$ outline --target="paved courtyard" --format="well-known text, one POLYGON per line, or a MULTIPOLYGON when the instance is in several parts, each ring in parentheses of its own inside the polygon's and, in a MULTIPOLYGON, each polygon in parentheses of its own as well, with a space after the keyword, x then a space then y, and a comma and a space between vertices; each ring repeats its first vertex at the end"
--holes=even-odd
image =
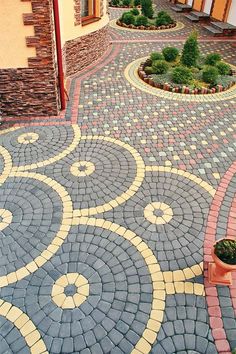
MULTIPOLYGON (((59 117, 30 119, 26 117, 19 122, 11 118, 0 129, 0 353, 22 353, 141 354, 230 354, 236 346, 236 273, 232 287, 215 286, 208 283, 208 263, 211 259, 210 250, 214 241, 227 235, 236 236, 236 90, 212 96, 182 96, 149 90, 135 77, 135 61, 170 44, 181 49, 186 37, 194 27, 180 15, 170 12, 181 25, 177 31, 150 33, 138 33, 116 28, 113 20, 123 12, 119 9, 110 9, 111 23, 110 30, 111 44, 104 56, 96 63, 68 81, 70 98, 65 114, 59 117)), ((212 38, 197 24, 202 53, 219 52, 227 62, 236 65, 236 39, 219 40, 212 38)), ((158 6, 162 9, 169 6, 167 1, 161 0, 158 6)))

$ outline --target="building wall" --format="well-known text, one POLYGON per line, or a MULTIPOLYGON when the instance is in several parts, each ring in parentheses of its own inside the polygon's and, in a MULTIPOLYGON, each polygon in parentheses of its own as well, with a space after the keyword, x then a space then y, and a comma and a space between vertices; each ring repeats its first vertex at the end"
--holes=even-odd
POLYGON ((235 26, 236 26, 236 0, 233 0, 231 4, 231 5, 228 17, 227 22, 235 26))
POLYGON ((206 0, 205 3, 203 11, 208 14, 210 14, 213 1, 214 0, 206 0))
MULTIPOLYGON (((14 58, 6 65, 7 58, 4 65, 2 58, 0 69, 0 108, 3 112, 3 115, 18 116, 27 116, 56 115, 59 111, 58 95, 55 59, 54 36, 51 0, 22 0, 22 10, 26 5, 28 11, 31 3, 32 9, 32 13, 26 13, 23 16, 23 22, 26 28, 26 36, 25 40, 26 46, 22 52, 25 55, 21 55, 18 63, 14 58), (32 32, 32 25, 34 28, 34 36, 27 36, 28 26, 32 32), (28 64, 25 60, 29 53, 35 53, 33 57, 28 58, 28 64), (23 63, 27 67, 22 67, 23 63)), ((4 29, 5 33, 9 31, 12 37, 15 31, 15 39, 12 39, 11 46, 11 56, 18 57, 19 44, 22 48, 22 35, 25 29, 21 30, 20 45, 18 39, 18 27, 12 27, 11 21, 9 21, 6 28, 4 29)), ((8 3, 20 5, 18 0, 1 0, 0 5, 1 15, 3 10, 5 14, 10 19, 12 15, 12 9, 8 3)), ((14 13, 19 17, 19 7, 18 12, 14 13)))
POLYGON ((97 21, 83 26, 80 17, 79 19, 80 9, 78 4, 78 0, 62 0, 59 2, 60 10, 61 36, 62 41, 64 64, 64 70, 66 76, 74 74, 89 65, 104 53, 109 43, 107 31, 107 26, 109 21, 109 17, 107 13, 107 0, 98 0, 100 3, 97 11, 96 16, 101 18, 97 21))

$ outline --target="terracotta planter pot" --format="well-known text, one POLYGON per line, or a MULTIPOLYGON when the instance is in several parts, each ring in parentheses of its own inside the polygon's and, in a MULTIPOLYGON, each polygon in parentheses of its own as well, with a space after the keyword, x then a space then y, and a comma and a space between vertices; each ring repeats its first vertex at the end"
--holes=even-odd
MULTIPOLYGON (((212 252, 212 257, 214 261, 214 263, 209 263, 208 274, 209 281, 211 284, 226 285, 232 285, 232 277, 231 272, 236 271, 236 265, 228 264, 224 262, 218 258, 214 251, 214 247, 213 245, 212 252)), ((227 237, 227 239, 230 239, 235 240, 235 238, 231 237, 227 237)), ((214 245, 218 242, 222 240, 224 240, 224 238, 221 239, 214 243, 214 245)))

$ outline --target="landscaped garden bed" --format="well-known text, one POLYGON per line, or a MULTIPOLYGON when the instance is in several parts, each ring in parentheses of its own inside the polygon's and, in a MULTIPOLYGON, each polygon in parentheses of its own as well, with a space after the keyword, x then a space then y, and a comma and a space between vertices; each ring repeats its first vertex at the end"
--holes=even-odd
POLYGON ((156 13, 153 8, 152 0, 141 0, 141 10, 135 7, 131 10, 122 14, 121 18, 118 19, 116 23, 120 26, 132 29, 147 30, 160 30, 172 28, 176 26, 176 22, 167 12, 163 11, 156 13))
POLYGON ((235 84, 236 80, 233 69, 229 64, 222 61, 221 56, 217 53, 211 53, 205 56, 201 54, 198 46, 197 35, 194 31, 189 37, 185 43, 182 53, 176 48, 172 47, 165 47, 160 54, 160 52, 153 52, 145 62, 141 63, 138 69, 139 77, 148 84, 157 88, 177 93, 190 94, 211 94, 227 90, 235 84))
POLYGON ((140 8, 141 6, 141 0, 111 0, 109 3, 110 8, 111 7, 120 8, 140 8))

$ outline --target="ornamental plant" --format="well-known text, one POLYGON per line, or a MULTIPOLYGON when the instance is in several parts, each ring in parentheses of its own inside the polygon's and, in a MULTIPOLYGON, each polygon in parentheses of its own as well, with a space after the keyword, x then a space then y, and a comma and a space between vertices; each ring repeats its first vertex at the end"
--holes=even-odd
POLYGON ((146 66, 144 70, 147 75, 155 74, 154 73, 153 68, 149 66, 146 66))
POLYGON ((125 12, 122 14, 121 21, 122 22, 126 24, 126 25, 135 24, 135 16, 130 12, 125 12))
POLYGON ((152 63, 152 65, 153 73, 158 74, 165 74, 168 70, 168 65, 166 61, 162 60, 157 60, 152 63))
POLYGON ((152 0, 141 0, 141 4, 142 10, 141 10, 143 15, 149 18, 153 18, 153 13, 154 15, 152 0))
POLYGON ((139 14, 139 10, 136 8, 135 8, 130 11, 134 16, 140 15, 139 14))
POLYGON ((172 79, 174 83, 181 84, 189 84, 193 78, 193 75, 190 69, 186 67, 182 66, 178 66, 174 68, 172 74, 172 79))
POLYGON ((207 65, 211 65, 213 66, 217 64, 217 61, 218 63, 221 59, 221 58, 220 54, 216 53, 210 53, 212 54, 208 54, 205 59, 205 64, 207 65))
POLYGON ((168 25, 174 22, 170 15, 166 12, 164 11, 160 11, 157 16, 156 21, 156 26, 168 25))
POLYGON ((119 4, 119 0, 112 0, 112 5, 114 6, 118 6, 119 4))
POLYGON ((182 53, 181 60, 182 64, 188 67, 196 66, 197 65, 197 61, 199 57, 199 52, 197 36, 197 32, 193 32, 188 38, 185 43, 184 46, 182 53))
POLYGON ((136 7, 141 5, 141 0, 134 0, 134 6, 136 7))
POLYGON ((236 241, 234 240, 228 239, 225 239, 221 240, 214 245, 214 251, 216 255, 219 259, 225 263, 235 265, 236 263, 236 241))
POLYGON ((231 71, 231 69, 230 65, 222 61, 221 61, 216 64, 216 68, 217 68, 221 76, 222 75, 230 75, 231 71))
POLYGON ((140 15, 138 17, 137 15, 136 22, 136 26, 147 26, 148 24, 148 18, 146 16, 140 15))
POLYGON ((171 47, 165 47, 162 51, 162 53, 166 61, 171 62, 175 61, 177 58, 179 54, 179 50, 177 48, 171 47))
POLYGON ((123 5, 129 7, 131 3, 131 0, 123 0, 123 5))
POLYGON ((152 61, 159 60, 164 60, 164 56, 160 53, 158 52, 154 52, 152 53, 151 53, 150 57, 152 61))
POLYGON ((203 81, 212 85, 216 85, 219 74, 219 72, 216 67, 210 66, 206 67, 205 67, 202 72, 202 77, 203 81))

